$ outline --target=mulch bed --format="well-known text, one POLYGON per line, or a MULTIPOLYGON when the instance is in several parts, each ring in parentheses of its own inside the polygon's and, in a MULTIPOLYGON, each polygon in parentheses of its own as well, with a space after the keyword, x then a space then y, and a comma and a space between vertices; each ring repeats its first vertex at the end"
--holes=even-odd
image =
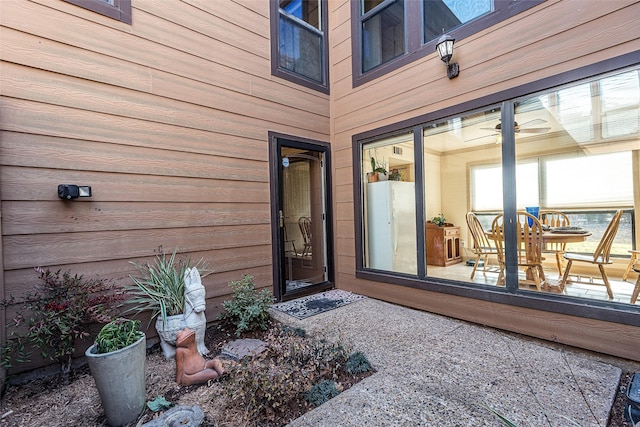
MULTIPOLYGON (((24 384, 10 387, 0 402, 0 426, 40 427, 45 425, 50 427, 63 426, 108 426, 95 384, 87 366, 72 371, 70 384, 64 386, 59 376, 35 380, 24 384)), ((177 405, 199 405, 205 414, 204 426, 282 426, 313 408, 306 403, 301 395, 299 399, 281 403, 286 407, 286 411, 281 411, 258 423, 248 421, 246 415, 237 409, 228 409, 224 390, 225 376, 220 380, 206 384, 190 386, 180 386, 175 381, 175 360, 165 361, 160 348, 157 344, 147 351, 146 379, 147 401, 163 396, 166 400, 177 405)), ((205 343, 211 352, 209 358, 219 355, 224 344, 237 338, 231 329, 226 329, 220 325, 215 325, 208 328, 205 339, 205 343)), ((344 374, 336 380, 345 390, 373 373, 367 372, 362 374, 352 375, 344 374)), ((130 424, 131 427, 148 422, 160 415, 146 408, 138 421, 130 424)), ((241 338, 255 338, 262 339, 268 334, 264 330, 243 335, 241 338)), ((235 362, 228 360, 222 360, 226 371, 235 362)))

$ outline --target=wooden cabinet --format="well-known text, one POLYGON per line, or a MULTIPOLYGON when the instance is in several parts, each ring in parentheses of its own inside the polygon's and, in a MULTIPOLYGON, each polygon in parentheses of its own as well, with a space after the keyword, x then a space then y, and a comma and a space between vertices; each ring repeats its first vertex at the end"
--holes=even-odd
POLYGON ((454 226, 446 226, 440 227, 427 222, 426 229, 426 252, 427 264, 441 266, 446 266, 462 262, 460 246, 460 227, 454 226))

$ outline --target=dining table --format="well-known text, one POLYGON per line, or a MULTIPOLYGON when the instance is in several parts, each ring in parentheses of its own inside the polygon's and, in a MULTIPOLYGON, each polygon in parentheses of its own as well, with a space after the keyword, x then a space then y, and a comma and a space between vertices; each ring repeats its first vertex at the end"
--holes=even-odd
MULTIPOLYGON (((593 234, 587 230, 578 229, 568 230, 556 230, 550 229, 548 230, 543 230, 542 236, 543 244, 545 245, 555 243, 561 244, 562 243, 576 243, 585 241, 593 234)), ((496 240, 491 231, 485 231, 489 239, 496 240)), ((531 273, 528 268, 526 273, 528 281, 531 277, 531 273)), ((546 278, 544 276, 544 271, 540 272, 543 276, 541 281, 546 282, 546 278)))

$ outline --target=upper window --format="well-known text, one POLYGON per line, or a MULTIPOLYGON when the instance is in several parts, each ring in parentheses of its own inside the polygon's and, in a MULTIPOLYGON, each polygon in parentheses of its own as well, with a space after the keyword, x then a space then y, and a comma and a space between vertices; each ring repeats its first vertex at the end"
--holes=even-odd
POLYGON ((361 32, 362 36, 362 70, 366 72, 405 53, 405 11, 403 2, 396 0, 391 1, 375 0, 363 0, 361 32))
POLYGON ((493 0, 424 0, 423 12, 424 32, 424 43, 436 39, 444 33, 454 29, 492 11, 493 5, 493 0))
POLYGON ((435 45, 439 36, 446 32, 458 40, 483 30, 542 2, 543 0, 522 1, 514 2, 510 0, 361 0, 352 2, 352 15, 353 83, 356 87, 419 58, 435 52, 435 45))
POLYGON ((303 85, 328 93, 328 43, 326 31, 327 26, 326 11, 326 0, 272 0, 272 74, 303 85))
POLYGON ((67 2, 106 16, 123 22, 128 24, 132 24, 131 9, 131 0, 65 0, 67 2))

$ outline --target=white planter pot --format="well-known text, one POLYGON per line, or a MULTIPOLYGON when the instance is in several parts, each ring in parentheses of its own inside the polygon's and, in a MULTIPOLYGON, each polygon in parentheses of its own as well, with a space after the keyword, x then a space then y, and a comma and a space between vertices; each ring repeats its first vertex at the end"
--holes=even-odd
POLYGON ((96 353, 96 343, 86 350, 85 355, 98 390, 109 426, 121 426, 136 420, 143 410, 146 402, 145 368, 146 358, 146 338, 144 334, 137 342, 127 347, 113 352, 101 354, 96 353))
POLYGON ((209 351, 204 344, 204 339, 206 331, 206 319, 204 315, 196 317, 194 316, 186 320, 183 314, 168 316, 165 323, 159 315, 156 320, 155 327, 161 340, 160 345, 166 360, 175 359, 175 354, 176 334, 186 327, 196 332, 196 341, 198 350, 201 355, 207 355, 209 351))

